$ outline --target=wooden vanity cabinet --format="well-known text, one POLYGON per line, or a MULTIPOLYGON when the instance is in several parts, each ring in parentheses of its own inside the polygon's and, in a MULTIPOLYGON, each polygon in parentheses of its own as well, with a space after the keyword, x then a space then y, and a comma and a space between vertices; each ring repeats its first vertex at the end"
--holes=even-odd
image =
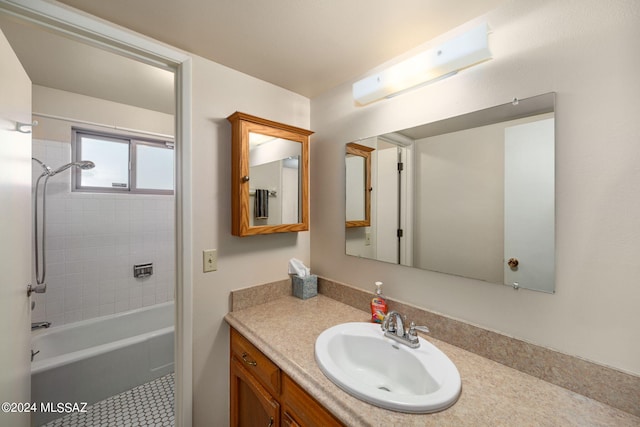
POLYGON ((321 427, 344 426, 336 418, 305 391, 235 329, 231 328, 230 388, 231 426, 235 427, 256 426, 321 427))

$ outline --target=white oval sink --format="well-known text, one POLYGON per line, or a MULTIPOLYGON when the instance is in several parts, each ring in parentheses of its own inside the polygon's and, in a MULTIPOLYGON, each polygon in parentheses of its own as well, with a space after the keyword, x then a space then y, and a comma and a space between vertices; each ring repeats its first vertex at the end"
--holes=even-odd
POLYGON ((413 349, 384 336, 379 324, 358 322, 337 325, 322 332, 315 342, 315 358, 321 370, 329 379, 346 392, 360 399, 382 408, 409 413, 426 413, 444 410, 455 403, 461 393, 461 381, 459 373, 452 361, 434 345, 420 337, 420 348, 413 349))

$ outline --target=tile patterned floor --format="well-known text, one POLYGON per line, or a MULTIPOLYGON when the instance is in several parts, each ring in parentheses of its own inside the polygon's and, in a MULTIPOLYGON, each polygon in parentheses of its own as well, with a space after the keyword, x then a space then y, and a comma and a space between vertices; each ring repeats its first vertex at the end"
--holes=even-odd
POLYGON ((87 412, 70 414, 47 423, 42 427, 136 427, 141 426, 164 427, 174 427, 174 374, 170 374, 99 402, 87 407, 87 412))

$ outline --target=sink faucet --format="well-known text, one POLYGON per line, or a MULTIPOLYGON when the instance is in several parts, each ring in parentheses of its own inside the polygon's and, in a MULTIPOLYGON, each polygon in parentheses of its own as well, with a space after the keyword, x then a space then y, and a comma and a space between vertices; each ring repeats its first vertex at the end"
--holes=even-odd
POLYGON ((382 330, 386 333, 395 334, 399 337, 403 337, 404 333, 404 325, 403 321, 402 316, 399 312, 391 310, 385 317, 381 326, 382 330))
POLYGON ((396 311, 391 310, 385 317, 381 325, 381 328, 385 336, 410 347, 411 348, 418 348, 420 345, 416 330, 429 333, 429 329, 425 326, 416 326, 414 322, 410 322, 410 327, 407 329, 404 328, 404 323, 403 316, 396 311))
POLYGON ((41 329, 44 328, 48 328, 51 326, 51 322, 43 321, 45 322, 39 322, 31 323, 31 330, 41 329))

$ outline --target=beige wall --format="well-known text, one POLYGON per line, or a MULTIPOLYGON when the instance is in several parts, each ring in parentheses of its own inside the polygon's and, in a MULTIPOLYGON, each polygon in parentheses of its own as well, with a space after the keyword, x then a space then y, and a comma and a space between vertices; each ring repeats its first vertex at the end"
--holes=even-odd
POLYGON ((194 304, 193 329, 193 418, 195 426, 217 426, 228 425, 229 342, 228 327, 222 318, 229 310, 229 295, 231 290, 287 278, 287 261, 294 256, 308 264, 310 259, 310 232, 290 233, 239 238, 231 235, 230 179, 231 167, 231 127, 226 118, 236 110, 303 128, 309 128, 310 112, 309 99, 198 57, 193 58, 193 143, 192 147, 193 203, 194 304), (202 250, 215 247, 218 251, 218 272, 202 273, 202 250))
POLYGON ((640 132, 637 71, 640 67, 640 27, 638 21, 640 3, 633 1, 539 1, 515 0, 485 16, 493 31, 490 37, 494 59, 448 79, 365 107, 355 106, 351 96, 351 84, 346 84, 312 100, 312 129, 316 132, 311 149, 312 168, 311 193, 312 266, 315 272, 371 291, 375 280, 384 281, 387 295, 522 339, 640 375, 640 341, 638 337, 640 289, 640 263, 637 258, 640 248, 640 146, 637 139, 640 132), (557 266, 555 295, 514 289, 510 287, 344 256, 344 143, 432 121, 549 91, 557 92, 556 126, 557 158, 557 266))

